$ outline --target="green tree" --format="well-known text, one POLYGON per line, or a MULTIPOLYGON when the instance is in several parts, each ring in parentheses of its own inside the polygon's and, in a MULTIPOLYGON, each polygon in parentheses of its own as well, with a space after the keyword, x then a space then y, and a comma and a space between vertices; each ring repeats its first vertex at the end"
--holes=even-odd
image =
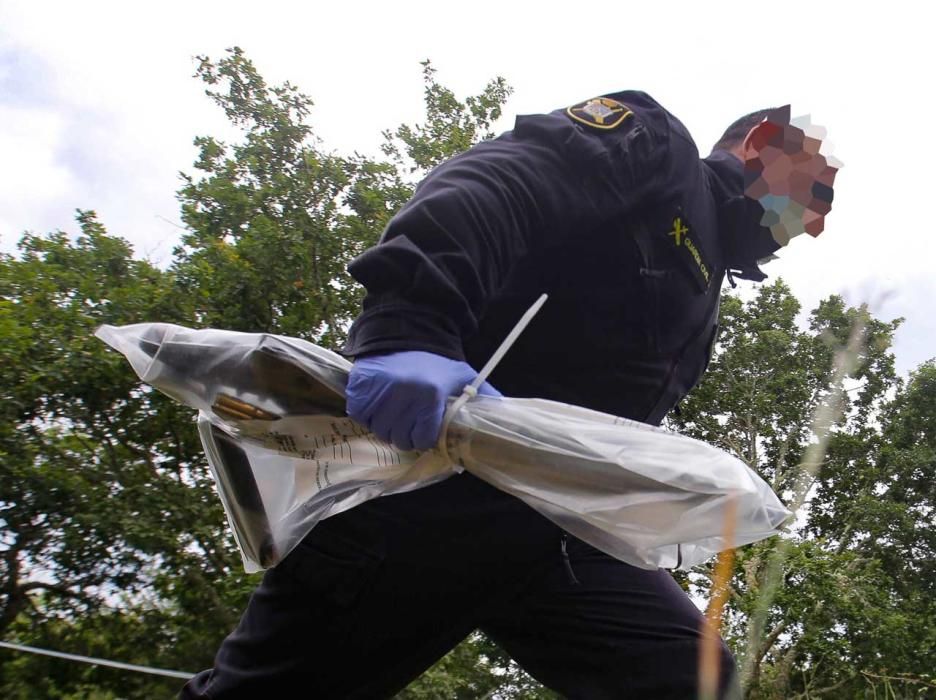
MULTIPOLYGON (((24 236, 18 256, 0 256, 0 397, 0 633, 3 639, 156 667, 193 670, 206 666, 223 636, 232 628, 256 579, 244 574, 193 429, 192 413, 138 383, 124 360, 90 335, 97 325, 157 321, 294 335, 336 347, 359 306, 362 291, 344 271, 349 260, 374 242, 425 171, 488 135, 510 91, 502 79, 491 80, 480 94, 461 100, 438 82, 432 65, 424 62, 426 120, 385 131, 384 160, 326 151, 307 122, 313 103, 292 85, 268 86, 239 48, 217 61, 200 57, 196 75, 242 135, 230 143, 199 136, 195 174, 185 175, 179 197, 187 231, 166 272, 135 258, 126 242, 107 233, 91 212, 79 212, 80 235, 24 236)), ((934 690, 930 667, 936 633, 933 509, 936 367, 927 363, 903 385, 895 376, 889 344, 899 322, 883 322, 833 296, 813 311, 807 330, 796 325, 799 305, 782 282, 765 286, 749 304, 729 295, 722 306, 722 333, 709 373, 682 406, 679 429, 735 453, 764 475, 787 500, 805 496, 809 505, 786 536, 739 551, 723 633, 738 652, 749 698, 858 697, 871 691, 912 698, 934 690), (857 320, 865 327, 865 342, 845 391, 841 415, 818 432, 828 434, 828 449, 817 477, 802 469, 818 434, 810 416, 835 388, 835 354, 857 320)), ((172 698, 179 682, 1 651, 0 692, 10 698, 172 698)), ((552 698, 482 634, 474 634, 399 695, 403 698, 455 697, 552 698)), ((703 566, 688 579, 697 592, 706 593, 712 572, 703 566)))
POLYGON ((209 137, 199 137, 198 177, 186 175, 179 196, 187 229, 173 267, 180 287, 196 302, 198 323, 238 330, 267 331, 306 338, 326 346, 337 346, 360 307, 362 290, 345 271, 349 261, 376 242, 387 221, 412 194, 412 178, 490 134, 489 128, 510 91, 501 79, 492 80, 482 93, 460 102, 451 91, 437 83, 430 62, 424 62, 426 122, 385 132, 385 152, 393 161, 378 161, 356 154, 348 158, 324 151, 306 120, 313 102, 291 85, 269 87, 243 52, 235 47, 218 62, 201 56, 196 75, 208 85, 207 95, 219 105, 244 137, 237 143, 226 144, 209 137))
MULTIPOLYGON (((0 494, 0 632, 7 639, 79 653, 171 667, 207 656, 186 627, 201 616, 207 630, 233 620, 230 608, 241 595, 219 596, 214 583, 241 567, 220 522, 221 515, 191 423, 191 412, 139 384, 124 362, 92 336, 97 325, 191 318, 182 299, 174 290, 171 277, 144 261, 134 260, 127 242, 108 235, 92 212, 78 212, 81 234, 74 240, 61 232, 42 237, 27 234, 20 243, 20 257, 4 256, 0 262, 0 325, 7 340, 0 350, 0 494), (144 637, 148 644, 131 643, 144 637)), ((75 681, 108 676, 105 672, 58 663, 59 674, 33 672, 47 661, 21 659, 3 670, 3 694, 38 692, 31 684, 43 682, 45 697, 63 697, 75 681)), ((152 697, 150 681, 140 679, 140 697, 152 697)))
POLYGON ((480 94, 468 97, 461 103, 451 90, 438 83, 431 62, 427 60, 422 63, 424 84, 424 99, 426 110, 426 120, 421 124, 399 126, 396 130, 383 132, 385 143, 381 150, 402 170, 406 168, 410 173, 423 174, 453 156, 466 150, 479 141, 492 138, 491 126, 502 114, 502 108, 512 90, 501 77, 491 80, 480 94))
MULTIPOLYGON (((358 308, 361 291, 345 273, 346 262, 374 242, 390 217, 412 193, 412 181, 429 163, 426 149, 447 158, 486 133, 508 91, 500 79, 463 103, 438 84, 428 63, 424 64, 428 121, 387 135, 393 163, 325 153, 306 122, 312 102, 289 84, 269 88, 242 52, 235 48, 217 62, 201 57, 196 74, 243 136, 230 146, 208 137, 198 138, 197 176, 185 176, 179 196, 187 232, 168 272, 136 259, 125 241, 107 234, 92 212, 79 212, 80 235, 74 240, 63 233, 23 237, 18 255, 0 258, 0 327, 8 341, 2 349, 0 427, 0 622, 5 640, 162 668, 197 670, 210 664, 214 650, 234 624, 256 579, 244 575, 194 432, 191 412, 138 383, 124 360, 91 336, 97 325, 157 321, 296 335, 335 346, 358 308), (417 164, 404 173, 404 157, 417 164)), ((172 697, 179 682, 2 651, 0 657, 0 687, 6 697, 172 697)), ((474 638, 446 659, 412 693, 429 692, 435 683, 453 687, 518 688, 528 683, 515 667, 491 652, 487 640, 474 638)))
MULTIPOLYGON (((848 308, 838 296, 823 301, 811 314, 808 329, 802 331, 795 321, 800 308, 786 286, 779 282, 764 286, 749 304, 733 296, 726 297, 721 314, 722 331, 708 375, 683 404, 679 429, 735 453, 763 475, 790 503, 805 497, 806 507, 784 537, 739 550, 723 634, 737 651, 748 698, 857 697, 874 688, 913 697, 927 686, 936 617, 932 613, 933 572, 919 557, 932 552, 933 466, 933 430, 926 428, 930 366, 924 366, 906 388, 895 377, 890 345, 899 322, 874 319, 864 308, 848 308), (828 425, 814 425, 812 417, 834 389, 834 357, 857 323, 865 332, 851 377, 844 381, 840 416, 828 425), (816 476, 804 468, 810 446, 825 435, 829 445, 816 476), (772 570, 780 574, 775 590, 772 584, 772 570)), ((712 570, 704 566, 692 578, 699 591, 708 591, 712 570)))
MULTIPOLYGON (((344 269, 353 257, 374 244, 389 219, 412 193, 412 183, 431 167, 487 137, 510 91, 502 79, 492 79, 481 93, 459 101, 451 91, 438 83, 430 62, 423 62, 426 121, 386 131, 384 151, 391 162, 378 162, 358 155, 348 158, 325 152, 304 120, 313 103, 289 84, 270 88, 240 49, 233 49, 218 62, 201 57, 197 74, 208 86, 207 93, 244 133, 241 142, 228 145, 207 137, 195 139, 200 148, 199 177, 187 176, 180 194, 185 222, 191 231, 184 238, 173 267, 181 289, 196 302, 198 323, 240 330, 265 331, 307 338, 320 344, 337 346, 359 308, 362 291, 344 269)), ((460 688, 464 697, 477 697, 496 690, 508 697, 539 697, 539 686, 481 635, 468 639, 407 690, 401 697, 439 697, 440 689, 460 688)))

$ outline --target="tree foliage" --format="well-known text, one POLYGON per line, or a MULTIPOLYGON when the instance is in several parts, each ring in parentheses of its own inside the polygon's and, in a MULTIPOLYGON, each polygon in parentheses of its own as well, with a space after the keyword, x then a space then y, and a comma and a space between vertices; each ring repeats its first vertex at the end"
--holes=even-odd
POLYGON ((451 90, 439 84, 434 76, 436 72, 428 60, 423 62, 424 98, 426 109, 426 122, 414 125, 402 125, 394 131, 384 131, 385 143, 382 150, 396 164, 412 173, 424 173, 452 156, 464 151, 480 140, 492 138, 494 134, 490 129, 492 125, 502 114, 502 108, 512 91, 503 78, 498 77, 491 81, 479 95, 469 97, 461 104, 451 90))
MULTIPOLYGON (((708 374, 682 407, 679 429, 733 452, 762 474, 788 502, 806 501, 783 540, 770 540, 739 550, 730 590, 729 612, 723 632, 738 655, 747 698, 860 697, 869 690, 910 698, 933 690, 931 672, 934 630, 932 549, 936 532, 933 526, 936 416, 932 410, 933 364, 923 365, 906 385, 896 377, 890 342, 901 320, 886 322, 872 317, 865 308, 848 308, 838 296, 824 300, 811 314, 806 329, 796 324, 800 306, 782 281, 764 286, 749 304, 729 295, 721 308, 721 335, 708 374), (854 372, 844 383, 840 418, 829 425, 814 424, 813 416, 832 391, 835 351, 843 346, 856 323, 865 333, 854 372), (807 448, 826 433, 829 445, 816 476, 804 470, 807 448)), ((703 567, 693 579, 700 593, 708 591, 712 571, 703 567)))
MULTIPOLYGON (((218 60, 200 56, 195 74, 240 134, 228 143, 205 135, 196 139, 198 158, 178 192, 186 232, 165 271, 135 258, 127 242, 108 234, 92 211, 78 212, 79 234, 24 235, 17 256, 0 256, 0 456, 0 634, 4 640, 161 668, 195 670, 210 665, 213 651, 234 624, 256 579, 243 573, 195 433, 191 412, 139 384, 126 362, 91 336, 97 325, 157 321, 294 335, 335 348, 360 305, 361 291, 346 274, 346 263, 373 243, 424 172, 490 134, 510 90, 500 77, 463 101, 438 82, 430 62, 423 63, 425 121, 386 130, 382 159, 326 151, 309 124, 313 102, 292 85, 268 86, 244 52, 234 48, 218 60)), ((722 334, 706 379, 684 402, 674 427, 733 452, 766 477, 787 500, 805 495, 808 504, 785 536, 739 551, 723 633, 738 654, 749 698, 860 697, 878 692, 914 698, 934 691, 930 660, 936 655, 936 536, 933 526, 936 449, 936 364, 924 364, 905 382, 896 377, 889 345, 899 322, 883 322, 833 296, 813 311, 806 326, 797 322, 800 307, 783 283, 767 284, 749 303, 728 295, 721 309, 722 334), (811 416, 830 392, 835 354, 857 320, 864 324, 866 341, 847 389, 841 419, 818 429, 811 416), (817 477, 804 472, 802 462, 818 431, 829 430, 829 448, 817 477)), ((179 681, 0 651, 0 693, 9 698, 172 698, 179 681)), ((553 698, 485 637, 476 633, 400 694, 400 698, 553 698)), ((702 566, 686 584, 707 595, 712 572, 702 566)))
MULTIPOLYGON (((0 257, 0 323, 5 339, 0 366, 0 634, 9 641, 161 668, 196 670, 210 665, 215 648, 235 624, 256 579, 244 574, 196 437, 191 411, 140 385, 125 361, 92 336, 97 325, 158 321, 295 335, 335 347, 360 304, 361 291, 344 270, 351 258, 374 243, 390 217, 412 193, 411 179, 427 166, 430 149, 440 159, 461 151, 486 133, 508 91, 500 79, 463 103, 435 81, 430 64, 424 64, 428 118, 425 125, 403 126, 386 136, 395 162, 325 152, 307 123, 312 101, 289 84, 268 86, 242 51, 233 49, 219 61, 199 57, 196 75, 242 135, 233 144, 199 136, 195 175, 184 175, 179 195, 186 232, 167 271, 134 258, 128 243, 107 233, 92 211, 78 212, 79 235, 24 235, 17 255, 0 257), (417 165, 404 169, 404 157, 417 165)), ((173 697, 179 682, 1 651, 0 689, 6 698, 173 697)), ((434 684, 494 687, 516 685, 521 673, 506 660, 502 679, 465 661, 478 658, 483 641, 472 640, 436 668, 409 692, 429 694, 434 684)))
MULTIPOLYGON (((81 234, 73 241, 63 233, 22 238, 19 258, 5 257, 0 264, 0 325, 9 341, 2 346, 0 368, 2 384, 0 536, 3 548, 0 569, 0 634, 25 641, 59 639, 49 646, 85 652, 96 646, 120 651, 116 656, 172 666, 202 657, 198 639, 178 628, 175 618, 207 613, 204 629, 231 622, 230 601, 219 598, 205 582, 227 577, 238 561, 223 531, 221 516, 186 409, 139 385, 120 358, 102 348, 92 334, 99 324, 187 318, 186 310, 167 275, 143 261, 134 260, 126 242, 107 234, 92 212, 78 212, 81 234), (119 634, 102 638, 94 628, 117 611, 131 611, 152 630, 150 646, 127 647, 119 634), (200 585, 183 586, 185 578, 200 585)), ((68 687, 67 678, 87 677, 59 664, 60 673, 40 676, 51 687, 68 687)), ((3 687, 7 696, 22 685, 23 678, 5 667, 3 687)))

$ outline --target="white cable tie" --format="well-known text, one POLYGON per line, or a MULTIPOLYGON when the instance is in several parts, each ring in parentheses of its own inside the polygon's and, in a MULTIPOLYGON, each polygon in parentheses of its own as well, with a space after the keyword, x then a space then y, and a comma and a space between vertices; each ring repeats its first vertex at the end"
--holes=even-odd
POLYGON ((469 400, 477 395, 480 386, 493 371, 507 352, 547 300, 548 295, 543 293, 523 315, 508 334, 476 377, 473 382, 465 386, 461 394, 450 404, 445 412, 437 448, 449 463, 455 464, 448 453, 447 446, 447 436, 449 425, 456 414, 469 400))
POLYGON ((514 343, 540 309, 549 296, 544 292, 524 314, 490 358, 471 385, 476 389, 482 384, 493 371, 506 353, 514 343))

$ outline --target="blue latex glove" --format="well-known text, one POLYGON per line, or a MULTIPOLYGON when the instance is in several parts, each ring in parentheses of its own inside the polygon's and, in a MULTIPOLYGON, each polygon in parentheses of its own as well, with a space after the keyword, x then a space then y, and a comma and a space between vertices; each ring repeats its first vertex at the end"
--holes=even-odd
MULTIPOLYGON (((447 398, 461 394, 465 386, 474 380, 478 373, 467 363, 425 351, 402 351, 364 357, 356 360, 350 372, 346 390, 347 412, 352 419, 364 425, 382 440, 404 450, 432 448, 436 445, 441 431, 447 398)), ((502 395, 485 381, 478 389, 478 393, 491 396, 502 395)))

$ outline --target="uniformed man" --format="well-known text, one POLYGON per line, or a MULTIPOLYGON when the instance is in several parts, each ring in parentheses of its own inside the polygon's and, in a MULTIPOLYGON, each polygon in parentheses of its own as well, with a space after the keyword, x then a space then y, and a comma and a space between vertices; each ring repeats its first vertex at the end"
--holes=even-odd
MULTIPOLYGON (((544 115, 519 117, 513 130, 469 150, 433 170, 387 227, 379 244, 353 262, 349 271, 368 289, 363 311, 352 326, 345 352, 356 359, 348 384, 348 413, 403 450, 431 448, 438 440, 446 397, 460 393, 530 304, 544 291, 550 299, 493 373, 485 393, 556 399, 656 425, 697 382, 705 369, 716 336, 720 287, 725 276, 761 280, 758 263, 802 230, 817 235, 830 206, 835 165, 820 153, 818 140, 790 124, 788 109, 758 111, 736 121, 704 160, 683 125, 645 93, 624 92, 594 99, 544 115)), ((213 670, 201 673, 183 691, 184 698, 382 698, 398 692, 474 630, 481 629, 542 683, 569 698, 691 698, 696 694, 701 614, 666 571, 635 569, 571 537, 526 505, 464 472, 432 487, 373 500, 323 522, 259 585, 239 625, 218 652, 213 670)), ((722 692, 732 693, 733 659, 722 644, 722 692)))

